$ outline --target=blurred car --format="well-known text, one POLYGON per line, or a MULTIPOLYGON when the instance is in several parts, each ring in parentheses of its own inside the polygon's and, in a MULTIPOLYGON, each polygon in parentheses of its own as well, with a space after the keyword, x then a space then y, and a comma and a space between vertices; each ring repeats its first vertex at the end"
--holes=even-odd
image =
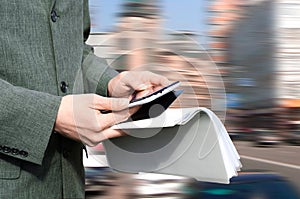
POLYGON ((296 125, 291 126, 294 128, 291 128, 283 132, 282 133, 283 138, 284 136, 284 141, 290 144, 295 145, 300 145, 300 124, 296 123, 298 124, 296 125))
POLYGON ((96 196, 105 195, 106 191, 107 193, 107 188, 114 185, 114 181, 116 178, 111 175, 111 169, 107 167, 85 167, 85 190, 86 196, 93 197, 91 196, 96 196))
POLYGON ((300 145, 300 130, 294 130, 296 131, 291 131, 287 134, 286 139, 286 141, 292 144, 296 145, 300 145))
POLYGON ((254 144, 257 146, 276 145, 282 143, 283 139, 275 130, 263 129, 255 129, 253 135, 254 133, 254 144))
POLYGON ((228 133, 231 139, 235 141, 242 140, 242 136, 243 138, 241 131, 238 129, 230 129, 232 130, 228 130, 228 133))
POLYGON ((286 124, 288 128, 284 131, 282 133, 283 138, 284 136, 284 141, 285 141, 290 144, 296 145, 300 145, 300 121, 296 120, 298 121, 290 121, 286 122, 286 124))
POLYGON ((184 186, 192 181, 192 179, 184 177, 169 175, 149 173, 132 174, 115 172, 108 167, 85 167, 86 178, 85 183, 86 189, 85 194, 87 199, 101 198, 99 196, 110 198, 128 198, 132 199, 151 198, 156 198, 181 199, 186 197, 187 195, 184 191, 184 186))
POLYGON ((231 178, 230 184, 224 184, 204 182, 197 181, 193 179, 178 176, 158 174, 149 173, 135 174, 127 174, 115 172, 107 167, 89 167, 85 169, 86 175, 86 199, 107 198, 122 198, 139 199, 143 198, 194 199, 202 198, 209 199, 300 199, 299 193, 291 183, 283 177, 277 174, 264 172, 240 172, 238 176, 231 178))
POLYGON ((184 191, 184 187, 188 184, 192 182, 192 179, 190 178, 180 176, 149 173, 140 173, 142 174, 133 175, 133 177, 136 181, 137 182, 135 187, 134 188, 134 194, 135 198, 157 198, 180 199, 185 198, 189 195, 184 191))
POLYGON ((230 137, 233 141, 252 141, 253 137, 253 132, 252 134, 253 130, 250 128, 241 128, 237 129, 232 129, 228 130, 228 133, 230 137))
POLYGON ((272 173, 256 172, 252 172, 248 173, 240 173, 238 177, 233 177, 230 184, 207 183, 203 182, 195 182, 192 184, 185 187, 187 193, 188 191, 190 196, 187 198, 194 199, 202 198, 209 199, 298 199, 300 198, 299 194, 294 186, 288 181, 283 177, 277 174, 272 173))

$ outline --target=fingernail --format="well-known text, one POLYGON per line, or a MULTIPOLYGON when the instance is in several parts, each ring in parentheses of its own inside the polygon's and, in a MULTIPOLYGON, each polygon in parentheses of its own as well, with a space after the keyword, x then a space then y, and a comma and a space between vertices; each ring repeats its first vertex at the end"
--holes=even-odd
POLYGON ((148 84, 143 84, 139 85, 140 86, 136 89, 140 91, 142 90, 146 90, 152 87, 152 85, 148 84))

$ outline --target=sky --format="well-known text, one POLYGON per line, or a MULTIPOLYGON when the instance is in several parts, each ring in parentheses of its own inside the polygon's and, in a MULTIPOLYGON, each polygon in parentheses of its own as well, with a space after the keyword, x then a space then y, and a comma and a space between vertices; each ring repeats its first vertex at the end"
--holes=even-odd
MULTIPOLYGON (((205 28, 205 3, 208 0, 184 0, 186 1, 178 0, 160 0, 162 5, 161 13, 165 20, 163 29, 164 28, 176 31, 184 30, 193 31, 200 35, 204 34, 205 28)), ((93 32, 101 32, 110 31, 114 29, 114 25, 117 21, 116 13, 120 12, 122 8, 122 4, 125 0, 90 0, 90 5, 92 21, 94 25, 92 29, 93 32)))

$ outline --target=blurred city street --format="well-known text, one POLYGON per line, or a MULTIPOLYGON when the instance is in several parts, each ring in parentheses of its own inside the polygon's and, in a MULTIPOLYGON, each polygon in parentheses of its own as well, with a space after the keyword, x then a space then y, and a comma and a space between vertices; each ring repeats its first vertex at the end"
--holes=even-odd
POLYGON ((300 155, 299 157, 300 146, 294 146, 282 144, 277 145, 273 146, 268 146, 254 147, 254 142, 240 141, 235 141, 234 143, 241 157, 241 161, 243 165, 242 170, 246 171, 249 170, 271 171, 272 172, 278 173, 284 176, 294 183, 298 190, 300 190, 300 186, 299 182, 300 176, 300 155))
POLYGON ((181 20, 175 7, 179 6, 188 16, 189 12, 177 1, 152 1, 118 0, 118 7, 112 10, 117 20, 108 31, 103 31, 99 22, 99 10, 108 8, 94 1, 91 7, 93 30, 87 42, 94 47, 96 55, 105 58, 110 65, 118 71, 135 70, 148 70, 166 76, 172 81, 181 80, 184 93, 172 104, 172 108, 199 107, 209 108, 218 115, 223 122, 240 155, 243 166, 241 175, 233 179, 231 184, 227 186, 198 182, 188 178, 173 176, 122 174, 114 172, 106 168, 86 168, 87 176, 87 198, 194 198, 283 199, 298 199, 300 195, 294 194, 292 186, 300 193, 300 80, 300 39, 299 34, 300 2, 295 0, 248 0, 208 0, 184 2, 189 6, 193 3, 198 6, 201 20, 193 18, 195 24, 201 24, 201 31, 190 30, 181 27, 173 31, 164 25, 171 17, 173 24, 181 20), (173 12, 167 9, 173 9, 174 16, 165 16, 173 12))
MULTIPOLYGON (((254 141, 235 140, 234 143, 240 155, 243 166, 241 171, 237 177, 233 177, 230 185, 214 183, 197 182, 193 179, 184 177, 151 173, 147 173, 133 174, 116 172, 105 166, 99 167, 86 167, 86 196, 91 199, 104 198, 108 199, 113 198, 126 198, 131 199, 149 198, 172 199, 205 198, 228 198, 251 199, 256 196, 262 199, 279 199, 283 198, 300 199, 300 187, 299 183, 300 173, 300 161, 299 154, 300 146, 283 143, 268 145, 257 145, 254 141), (222 194, 217 192, 223 189, 222 194)), ((104 157, 103 148, 99 148, 100 150, 94 154, 100 155, 102 159, 101 164, 105 163, 104 157)))

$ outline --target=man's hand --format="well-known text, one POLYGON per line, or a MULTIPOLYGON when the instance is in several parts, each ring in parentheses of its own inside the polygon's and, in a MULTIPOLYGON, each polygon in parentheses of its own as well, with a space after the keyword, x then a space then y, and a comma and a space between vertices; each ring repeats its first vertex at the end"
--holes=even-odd
POLYGON ((125 133, 120 130, 116 130, 109 128, 113 125, 127 120, 133 113, 137 111, 139 107, 135 107, 128 109, 129 99, 142 97, 159 89, 170 84, 169 80, 162 76, 150 72, 142 71, 129 71, 127 72, 122 72, 110 81, 108 85, 109 96, 117 98, 110 98, 104 97, 94 94, 70 95, 63 97, 61 103, 55 123, 54 130, 64 136, 84 143, 90 146, 93 146, 106 139, 125 135, 125 133), (112 112, 104 114, 101 113, 102 110, 111 110, 112 112))
POLYGON ((127 98, 108 98, 104 97, 94 94, 83 94, 81 95, 70 95, 63 97, 61 103, 55 123, 54 130, 59 133, 66 137, 82 142, 90 146, 93 146, 106 139, 120 136, 125 134, 119 130, 108 129, 113 125, 119 123, 128 119, 132 113, 136 111, 135 109, 127 109, 129 101, 127 98), (111 113, 102 114, 100 110, 112 110, 111 113))
POLYGON ((114 78, 109 81, 108 88, 109 96, 116 97, 126 97, 130 99, 143 97, 161 88, 170 84, 170 81, 165 77, 151 72, 145 71, 126 71, 121 73, 114 78))

